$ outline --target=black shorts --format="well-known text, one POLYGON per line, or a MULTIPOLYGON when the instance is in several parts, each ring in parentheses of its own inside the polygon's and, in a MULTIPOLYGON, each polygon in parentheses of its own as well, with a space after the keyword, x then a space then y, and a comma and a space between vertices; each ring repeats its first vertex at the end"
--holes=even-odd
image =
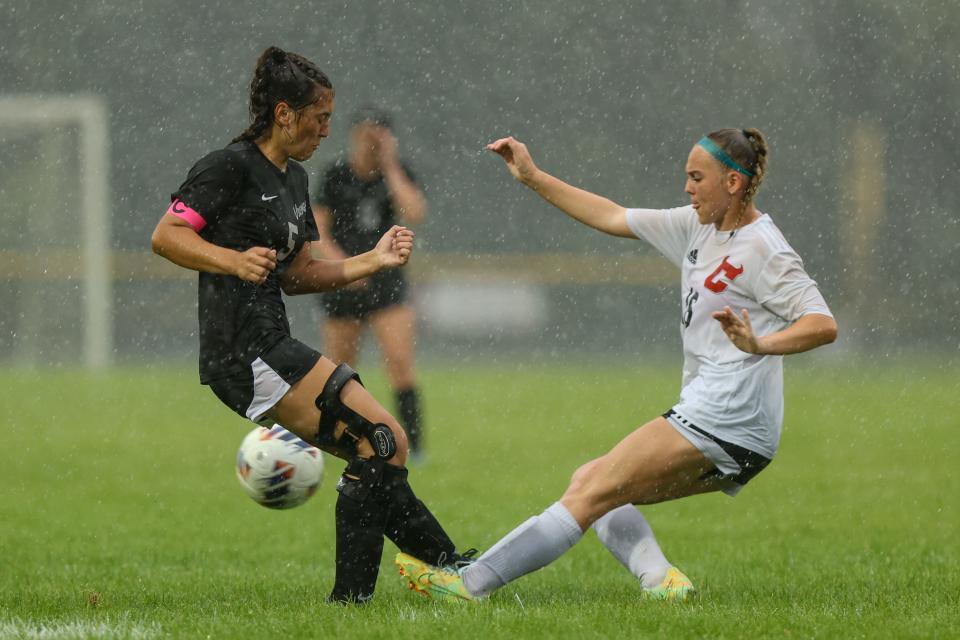
POLYGON ((391 271, 378 274, 369 278, 365 286, 360 289, 342 289, 322 294, 322 305, 328 317, 342 319, 353 319, 362 320, 372 313, 385 308, 405 303, 407 299, 407 281, 399 274, 391 271))
POLYGON ((238 414, 256 423, 269 422, 263 414, 277 404, 292 386, 306 375, 320 359, 321 353, 291 337, 286 337, 255 359, 247 372, 233 376, 211 380, 208 384, 212 390, 223 403, 238 414))

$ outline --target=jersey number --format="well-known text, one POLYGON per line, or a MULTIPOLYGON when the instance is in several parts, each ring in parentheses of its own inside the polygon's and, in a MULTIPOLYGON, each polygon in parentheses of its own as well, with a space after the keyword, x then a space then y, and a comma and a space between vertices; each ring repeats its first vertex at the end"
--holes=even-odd
POLYGON ((684 304, 684 310, 682 316, 682 323, 684 328, 689 327, 692 317, 692 307, 699 297, 699 293, 697 292, 691 287, 688 293, 685 297, 684 304))
POLYGON ((289 233, 288 236, 287 247, 277 252, 277 258, 278 262, 285 260, 292 252, 296 245, 296 241, 299 230, 297 226, 291 222, 288 222, 288 229, 289 233))

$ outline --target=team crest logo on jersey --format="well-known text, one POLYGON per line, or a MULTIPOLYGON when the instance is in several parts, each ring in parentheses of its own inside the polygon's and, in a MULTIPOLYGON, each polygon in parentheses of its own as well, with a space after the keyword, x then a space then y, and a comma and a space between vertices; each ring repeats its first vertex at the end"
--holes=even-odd
POLYGON ((716 293, 721 293, 739 276, 744 272, 743 266, 737 267, 732 264, 728 261, 729 256, 725 256, 716 270, 715 270, 704 280, 704 287, 716 293))
POLYGON ((297 205, 293 208, 293 212, 296 218, 302 217, 306 212, 306 203, 305 201, 297 205))
POLYGON ((694 249, 689 252, 689 253, 687 257, 688 261, 692 264, 696 264, 698 255, 698 250, 694 249))

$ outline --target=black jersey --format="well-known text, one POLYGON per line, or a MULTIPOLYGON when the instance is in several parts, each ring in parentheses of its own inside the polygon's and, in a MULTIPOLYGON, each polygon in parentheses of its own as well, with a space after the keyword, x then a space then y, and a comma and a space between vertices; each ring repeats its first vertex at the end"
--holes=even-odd
MULTIPOLYGON (((388 188, 382 176, 368 181, 361 180, 344 160, 330 166, 317 188, 314 201, 331 211, 331 235, 337 244, 349 255, 356 255, 372 249, 383 235, 397 222, 398 218, 388 194, 388 188)), ((417 182, 409 169, 404 164, 403 169, 412 181, 417 182)))
POLYGON ((284 173, 270 162, 253 142, 242 141, 208 154, 192 167, 185 181, 172 196, 175 205, 192 209, 201 219, 194 227, 202 238, 214 244, 242 252, 256 246, 276 249, 278 265, 262 285, 244 281, 235 276, 200 272, 199 279, 200 378, 203 383, 249 371, 252 361, 291 333, 278 279, 307 241, 319 239, 316 224, 309 212, 307 173, 300 164, 290 160, 284 173))

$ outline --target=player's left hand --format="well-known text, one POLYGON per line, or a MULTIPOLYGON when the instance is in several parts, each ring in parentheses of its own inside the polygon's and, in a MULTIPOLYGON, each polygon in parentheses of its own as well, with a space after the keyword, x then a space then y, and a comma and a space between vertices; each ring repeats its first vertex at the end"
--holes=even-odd
POLYGON ((395 225, 378 241, 375 250, 381 261, 382 267, 387 268, 402 266, 407 263, 412 252, 415 234, 405 227, 395 225))
POLYGON ((521 183, 530 184, 538 170, 526 146, 511 136, 497 140, 487 145, 486 149, 502 157, 512 175, 521 183))
POLYGON ((711 316, 720 323, 723 330, 732 343, 742 351, 753 354, 761 354, 759 342, 753 331, 747 309, 742 309, 742 317, 735 314, 730 307, 726 306, 722 311, 714 312, 711 316))

